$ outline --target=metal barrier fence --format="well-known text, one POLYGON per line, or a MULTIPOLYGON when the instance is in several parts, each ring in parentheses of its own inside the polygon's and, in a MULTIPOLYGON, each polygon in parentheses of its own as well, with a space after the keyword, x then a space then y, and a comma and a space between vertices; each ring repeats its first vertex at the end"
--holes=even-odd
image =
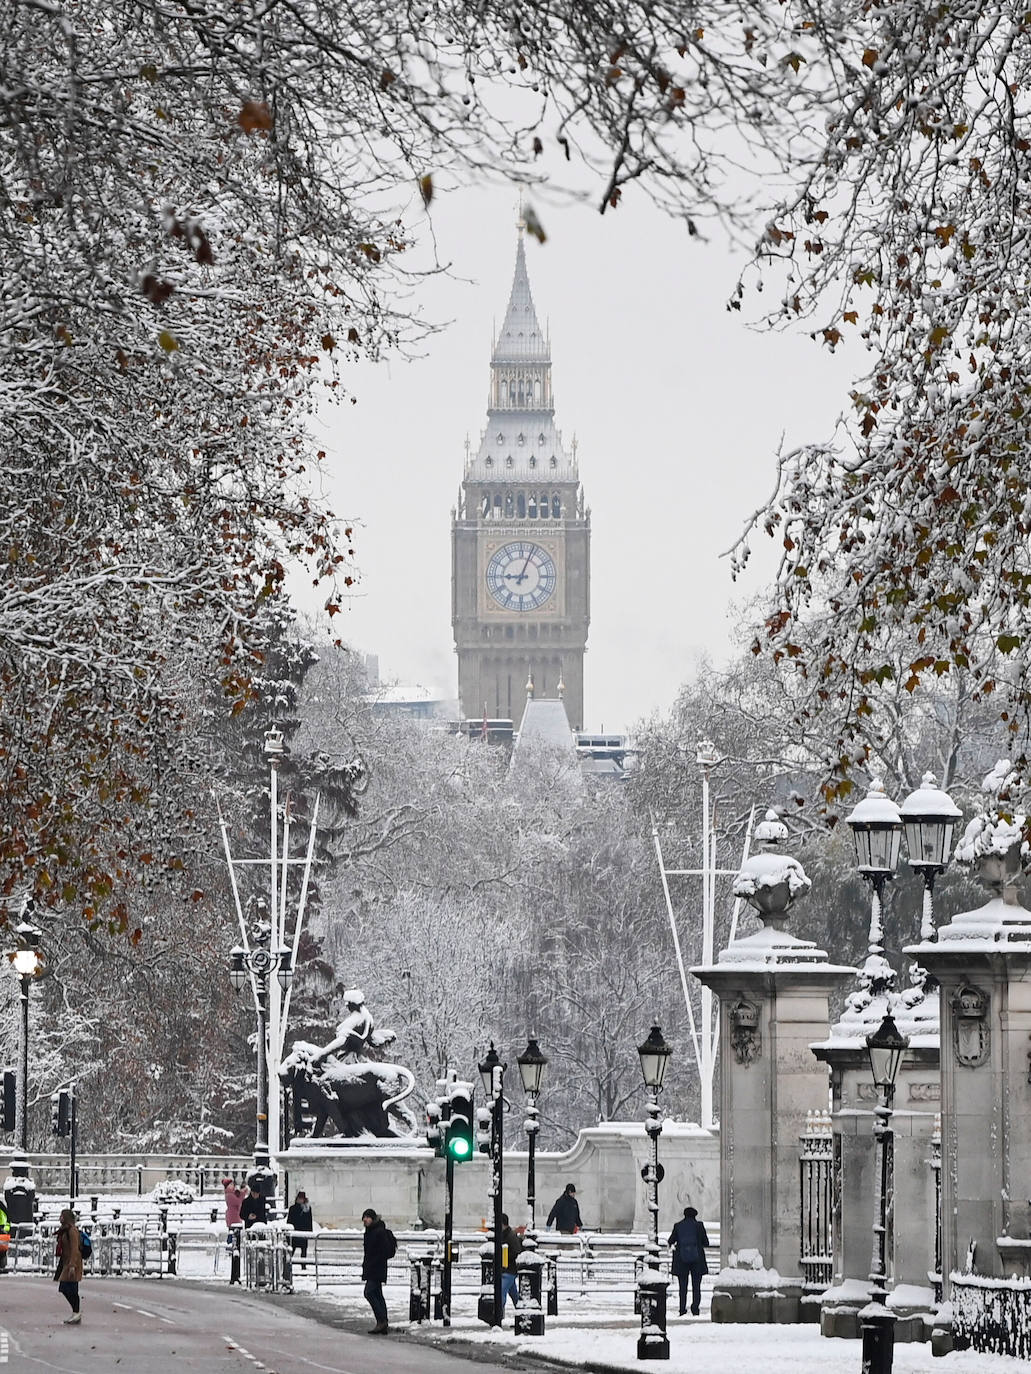
POLYGON ((951 1275, 951 1299, 953 1306, 953 1340, 956 1349, 972 1348, 978 1352, 1005 1355, 1026 1360, 1031 1359, 1031 1279, 1023 1278, 993 1279, 953 1271, 951 1275))
MULTIPOLYGON (((92 1242, 92 1254, 84 1263, 84 1276, 173 1277, 177 1273, 179 1258, 183 1246, 202 1245, 206 1252, 211 1251, 212 1239, 210 1231, 199 1233, 167 1231, 130 1227, 120 1224, 102 1224, 95 1227, 84 1226, 92 1242)), ((51 1274, 55 1269, 56 1224, 43 1223, 31 1227, 23 1225, 12 1226, 7 1261, 8 1272, 51 1274)))

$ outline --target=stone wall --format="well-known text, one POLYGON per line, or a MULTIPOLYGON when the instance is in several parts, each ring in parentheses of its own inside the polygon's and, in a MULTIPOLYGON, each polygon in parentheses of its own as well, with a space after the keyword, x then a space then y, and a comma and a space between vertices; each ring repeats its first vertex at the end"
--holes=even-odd
MULTIPOLYGON (((428 1146, 402 1142, 357 1143, 326 1140, 298 1140, 278 1158, 292 1196, 301 1187, 307 1192, 320 1225, 351 1227, 359 1224, 362 1211, 370 1206, 397 1226, 443 1226, 445 1162, 432 1157, 428 1146)), ((589 1230, 647 1232, 648 1225, 646 1186, 640 1176, 650 1148, 642 1124, 609 1123, 582 1130, 575 1145, 565 1153, 538 1152, 536 1158, 537 1223, 542 1229, 551 1206, 569 1181, 575 1183, 582 1216, 589 1230)), ((666 1122, 658 1149, 665 1174, 660 1190, 660 1229, 667 1233, 687 1205, 695 1206, 704 1221, 719 1221, 719 1135, 684 1123, 666 1122)), ((483 1155, 455 1167, 455 1228, 462 1230, 479 1228, 488 1215, 489 1163, 483 1155)), ((515 1225, 525 1219, 526 1151, 505 1151, 504 1162, 504 1204, 515 1225)))

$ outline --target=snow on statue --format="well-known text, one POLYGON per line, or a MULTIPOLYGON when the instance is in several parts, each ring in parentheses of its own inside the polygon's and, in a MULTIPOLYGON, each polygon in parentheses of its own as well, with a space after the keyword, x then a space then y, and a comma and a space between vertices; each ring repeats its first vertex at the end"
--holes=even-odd
POLYGON ((294 1041, 290 1054, 282 1062, 279 1073, 293 1095, 295 1135, 303 1134, 303 1117, 306 1112, 315 1116, 310 1135, 318 1137, 330 1121, 339 1135, 349 1137, 368 1135, 379 1137, 412 1135, 419 1126, 412 1111, 402 1103, 414 1089, 414 1076, 404 1066, 367 1058, 367 1051, 382 1049, 397 1039, 393 1030, 377 1030, 361 989, 353 988, 345 991, 346 1014, 337 1027, 335 1038, 323 1048, 306 1041, 294 1041))

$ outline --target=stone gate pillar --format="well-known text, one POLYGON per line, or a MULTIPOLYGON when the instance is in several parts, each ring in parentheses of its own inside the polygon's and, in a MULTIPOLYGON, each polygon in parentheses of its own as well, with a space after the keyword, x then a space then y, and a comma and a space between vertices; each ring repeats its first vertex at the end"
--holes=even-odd
POLYGON ((716 964, 692 969, 697 978, 716 992, 720 1002, 720 1047, 721 1273, 714 1288, 713 1321, 800 1321, 800 1142, 809 1112, 828 1110, 828 1070, 811 1054, 810 1043, 827 1037, 829 992, 855 969, 830 964, 825 952, 783 930, 791 901, 810 887, 798 861, 766 850, 747 860, 733 888, 756 908, 765 928, 734 942, 719 954, 716 964))
POLYGON ((959 915, 938 931, 938 939, 907 949, 941 984, 942 1246, 944 1297, 949 1297, 951 1271, 958 1270, 994 1277, 1025 1273, 1031 1249, 1031 1027, 1031 913, 1017 902, 1015 887, 1019 861, 1019 841, 1008 853, 983 855, 980 877, 996 894, 982 907, 959 915))

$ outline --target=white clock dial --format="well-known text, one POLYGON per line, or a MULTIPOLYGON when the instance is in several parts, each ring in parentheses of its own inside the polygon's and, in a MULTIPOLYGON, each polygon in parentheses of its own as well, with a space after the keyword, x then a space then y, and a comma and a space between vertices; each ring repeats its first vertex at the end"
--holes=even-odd
POLYGON ((519 612, 535 610, 544 604, 554 593, 557 583, 555 564, 550 554, 540 546, 530 541, 518 541, 504 545, 493 554, 486 569, 486 584, 491 597, 504 609, 519 612))

